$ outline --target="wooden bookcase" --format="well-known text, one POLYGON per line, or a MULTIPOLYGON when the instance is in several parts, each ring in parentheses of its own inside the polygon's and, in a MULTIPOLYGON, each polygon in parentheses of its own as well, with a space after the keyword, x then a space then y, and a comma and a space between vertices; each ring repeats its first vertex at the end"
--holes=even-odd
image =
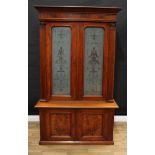
POLYGON ((115 7, 93 7, 85 6, 81 7, 75 6, 35 6, 39 13, 40 29, 40 74, 41 96, 35 107, 39 109, 40 119, 40 144, 113 144, 113 135, 114 109, 119 107, 113 98, 114 80, 115 47, 116 31, 116 21, 117 13, 122 9, 115 7))

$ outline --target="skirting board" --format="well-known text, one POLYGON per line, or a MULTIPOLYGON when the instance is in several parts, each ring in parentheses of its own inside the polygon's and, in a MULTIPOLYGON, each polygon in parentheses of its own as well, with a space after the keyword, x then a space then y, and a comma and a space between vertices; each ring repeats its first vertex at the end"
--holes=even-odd
MULTIPOLYGON (((117 122, 127 122, 127 116, 125 115, 121 116, 117 115, 114 116, 114 121, 117 122)), ((39 115, 28 115, 28 121, 31 122, 38 122, 39 120, 39 115)))

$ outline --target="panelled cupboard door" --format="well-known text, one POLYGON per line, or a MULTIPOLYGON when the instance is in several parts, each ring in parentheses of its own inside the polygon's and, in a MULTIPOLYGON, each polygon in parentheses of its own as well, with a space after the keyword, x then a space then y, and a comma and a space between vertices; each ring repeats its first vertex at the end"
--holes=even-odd
POLYGON ((75 115, 74 110, 68 109, 63 110, 57 109, 45 109, 40 111, 40 115, 41 131, 41 141, 45 141, 47 140, 54 141, 58 141, 62 140, 65 141, 70 140, 68 141, 75 140, 75 115))
POLYGON ((112 110, 104 109, 100 110, 96 109, 82 109, 78 111, 77 116, 77 127, 78 125, 77 129, 78 133, 77 133, 79 141, 112 141, 113 137, 113 121, 114 111, 112 110))
POLYGON ((76 70, 76 61, 77 55, 76 57, 77 51, 77 25, 71 22, 59 23, 53 22, 55 23, 47 23, 46 30, 46 35, 47 39, 46 48, 48 58, 47 59, 47 63, 48 75, 47 80, 49 81, 50 85, 50 90, 51 98, 54 99, 59 99, 61 100, 68 99, 68 100, 77 98, 76 97, 76 84, 75 82, 77 77, 76 70))
POLYGON ((79 31, 80 39, 80 46, 81 44, 79 51, 79 67, 78 71, 79 81, 78 80, 79 84, 78 92, 79 92, 78 96, 80 99, 95 100, 101 100, 105 98, 105 91, 104 87, 106 87, 106 72, 107 66, 106 68, 107 63, 107 59, 104 58, 106 57, 108 50, 108 27, 106 24, 100 23, 82 23, 84 24, 80 24, 80 33, 79 31))

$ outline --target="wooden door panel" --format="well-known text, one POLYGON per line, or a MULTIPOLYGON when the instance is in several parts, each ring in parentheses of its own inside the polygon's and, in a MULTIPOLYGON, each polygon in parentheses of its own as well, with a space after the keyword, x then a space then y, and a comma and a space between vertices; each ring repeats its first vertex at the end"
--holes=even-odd
POLYGON ((50 131, 51 131, 50 135, 53 136, 58 136, 56 137, 63 136, 69 136, 69 138, 71 134, 70 130, 71 132, 71 113, 65 112, 61 113, 63 112, 60 113, 52 112, 50 114, 50 131))
POLYGON ((113 117, 114 115, 113 110, 91 110, 85 109, 87 110, 82 109, 84 110, 79 110, 77 114, 78 123, 78 127, 77 128, 78 134, 77 134, 80 141, 97 141, 112 140, 113 136, 113 117))
POLYGON ((85 137, 94 136, 101 137, 102 135, 102 126, 101 128, 102 122, 102 114, 86 113, 88 114, 84 114, 83 119, 83 136, 85 137))
POLYGON ((43 130, 41 132, 42 135, 45 135, 42 138, 43 141, 47 140, 54 141, 65 140, 63 141, 70 140, 74 140, 75 138, 75 119, 74 110, 67 109, 63 110, 57 109, 43 109, 45 110, 40 110, 42 111, 41 120, 44 120, 40 122, 42 127, 44 124, 43 130), (46 135, 43 134, 46 133, 46 135))

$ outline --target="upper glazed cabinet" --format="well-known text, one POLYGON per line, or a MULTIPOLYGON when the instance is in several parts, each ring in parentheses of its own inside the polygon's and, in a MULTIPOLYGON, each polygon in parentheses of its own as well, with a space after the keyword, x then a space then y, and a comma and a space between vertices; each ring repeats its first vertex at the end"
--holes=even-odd
POLYGON ((72 8, 57 7, 50 7, 50 12, 46 6, 46 8, 37 6, 36 8, 40 11, 39 17, 41 26, 40 33, 40 42, 41 64, 41 100, 48 100, 50 99, 57 100, 113 100, 114 70, 114 65, 115 43, 115 30, 116 14, 119 10, 119 8, 87 8, 87 13, 83 7, 77 8, 77 7, 72 10, 72 14, 69 13, 72 8), (104 9, 104 14, 102 13, 104 9))

